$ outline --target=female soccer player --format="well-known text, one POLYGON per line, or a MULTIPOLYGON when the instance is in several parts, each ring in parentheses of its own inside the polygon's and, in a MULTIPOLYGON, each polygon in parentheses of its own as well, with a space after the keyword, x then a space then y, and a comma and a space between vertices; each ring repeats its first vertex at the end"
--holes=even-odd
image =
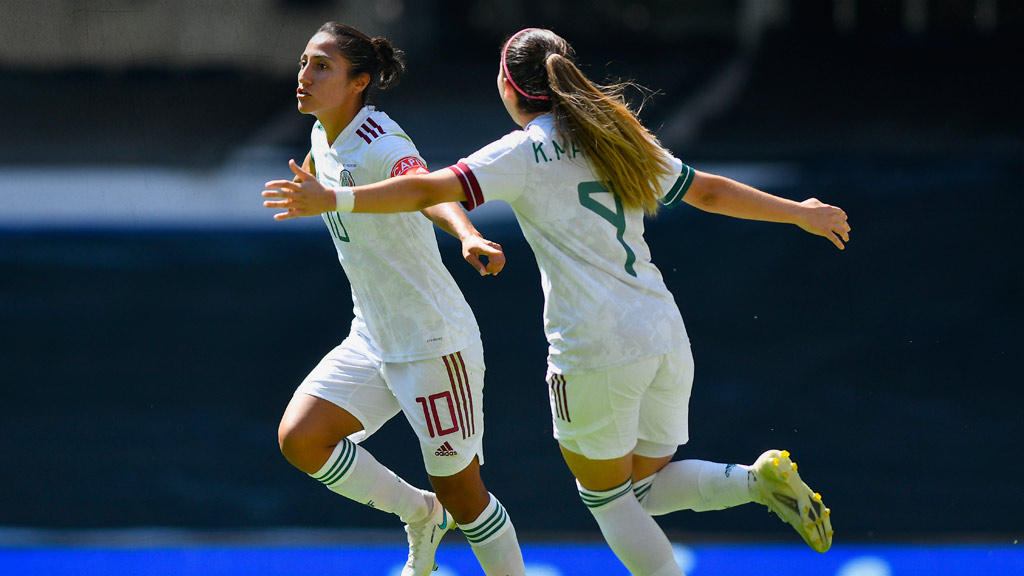
MULTIPOLYGON (((458 522, 486 574, 498 576, 526 574, 515 530, 502 505, 486 489, 481 479, 484 359, 477 322, 464 297, 442 263, 431 221, 461 240, 464 257, 484 275, 499 273, 505 261, 500 246, 483 239, 455 202, 425 208, 421 214, 365 215, 328 213, 323 216, 351 286, 354 317, 349 335, 322 359, 298 387, 280 422, 279 446, 289 462, 344 497, 398 515, 406 525, 410 549, 403 576, 423 576, 435 569, 435 552, 441 536, 458 522), (357 443, 402 411, 418 437, 428 475, 436 494, 411 487, 357 443)), ((302 173, 329 186, 369 183, 427 171, 418 150, 396 122, 367 103, 371 90, 393 87, 404 70, 403 54, 383 38, 371 38, 349 26, 328 21, 309 41, 299 63, 297 97, 299 111, 317 117, 302 173)))
POLYGON ((538 261, 545 295, 544 319, 549 345, 547 382, 555 436, 582 498, 614 552, 633 575, 680 575, 669 541, 651 517, 677 510, 715 510, 750 502, 762 503, 792 525, 812 548, 822 553, 831 546, 832 533, 828 510, 800 478, 786 451, 768 450, 749 466, 691 460, 671 461, 678 447, 688 441, 687 410, 693 376, 693 361, 683 321, 643 238, 643 218, 663 204, 670 207, 685 202, 703 210, 742 218, 794 224, 843 248, 850 231, 845 212, 812 198, 799 203, 774 196, 726 178, 694 170, 672 156, 638 120, 622 99, 623 84, 605 87, 592 84, 574 64, 574 52, 565 40, 549 30, 527 29, 514 34, 503 46, 496 85, 509 115, 521 128, 444 170, 365 186, 325 188, 292 162, 297 181, 268 181, 265 206, 287 210, 274 216, 284 218, 329 212, 390 212, 421 209, 439 202, 460 201, 470 210, 486 201, 499 199, 509 202, 538 261))

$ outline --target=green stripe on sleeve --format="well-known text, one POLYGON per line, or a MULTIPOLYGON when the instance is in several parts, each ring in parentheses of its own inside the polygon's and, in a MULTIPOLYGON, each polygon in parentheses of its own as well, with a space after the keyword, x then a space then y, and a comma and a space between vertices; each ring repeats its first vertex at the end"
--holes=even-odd
POLYGON ((695 172, 690 166, 683 164, 681 174, 664 198, 662 202, 665 206, 671 208, 679 205, 693 181, 695 172))

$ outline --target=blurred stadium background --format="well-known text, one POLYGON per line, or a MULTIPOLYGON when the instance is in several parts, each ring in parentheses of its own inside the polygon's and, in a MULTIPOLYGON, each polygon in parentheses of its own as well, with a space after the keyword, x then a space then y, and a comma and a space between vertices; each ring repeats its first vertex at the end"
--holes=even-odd
MULTIPOLYGON (((693 576, 782 561, 800 574, 1022 574, 1022 436, 1022 271, 1013 231, 1024 204, 1023 3, 1012 0, 461 0, 0 0, 0 456, 0 566, 6 574, 233 574, 274 574, 362 563, 368 575, 388 571, 367 558, 384 549, 387 563, 403 556, 401 528, 391 517, 333 496, 287 464, 276 449, 276 421, 300 377, 347 332, 352 313, 347 284, 320 221, 274 223, 259 202, 263 181, 287 174, 286 161, 306 153, 311 119, 294 110, 294 71, 307 39, 325 19, 344 21, 408 51, 409 75, 377 103, 408 130, 432 168, 443 167, 514 128, 494 94, 497 51, 504 37, 524 26, 552 27, 572 42, 591 78, 630 77, 657 91, 642 113, 669 148, 698 169, 723 173, 795 200, 815 196, 848 210, 854 237, 845 253, 791 228, 717 218, 684 206, 649 222, 648 240, 691 332, 698 369, 691 411, 691 442, 679 456, 748 463, 767 447, 787 447, 834 511, 837 547, 820 558, 797 546, 789 528, 757 507, 659 518, 693 576)), ((506 206, 488 206, 472 214, 480 230, 506 248, 510 264, 499 278, 480 279, 460 260, 455 242, 440 236, 442 251, 480 321, 488 363, 485 481, 511 512, 536 575, 617 573, 552 441, 545 394, 541 297, 534 260, 506 206)), ((367 442, 380 459, 413 483, 427 485, 412 434, 398 419, 367 442)), ((442 546, 441 575, 477 573, 468 550, 455 534, 442 546)))

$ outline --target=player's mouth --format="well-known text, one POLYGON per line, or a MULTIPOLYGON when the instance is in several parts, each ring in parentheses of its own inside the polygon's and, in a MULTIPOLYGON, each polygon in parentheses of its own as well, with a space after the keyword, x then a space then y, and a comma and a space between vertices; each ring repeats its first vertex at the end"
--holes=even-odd
POLYGON ((301 99, 305 99, 310 98, 310 94, 304 89, 300 88, 296 90, 296 97, 301 100, 301 99))

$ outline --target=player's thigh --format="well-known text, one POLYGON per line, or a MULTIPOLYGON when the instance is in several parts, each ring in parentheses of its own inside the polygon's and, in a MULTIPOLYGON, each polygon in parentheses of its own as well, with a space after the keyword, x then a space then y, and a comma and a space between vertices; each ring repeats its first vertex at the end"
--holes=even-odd
POLYGON ((350 335, 344 342, 329 352, 307 376, 296 390, 295 395, 306 395, 323 400, 342 409, 358 421, 359 427, 349 435, 352 440, 357 442, 371 435, 400 411, 400 406, 383 376, 383 362, 359 335, 350 335))
POLYGON ((620 486, 632 476, 632 454, 627 454, 620 457, 608 459, 590 459, 576 451, 579 447, 573 442, 560 442, 560 447, 563 458, 572 474, 578 481, 581 486, 589 490, 602 491, 620 486))
POLYGON ((279 426, 279 438, 284 449, 286 443, 294 447, 309 444, 336 444, 338 440, 362 430, 363 426, 356 417, 342 407, 315 396, 303 393, 298 393, 293 395, 286 408, 279 426))
POLYGON ((476 458, 483 464, 482 438, 484 430, 483 400, 484 374, 485 370, 481 343, 477 342, 465 349, 441 357, 411 362, 388 363, 385 368, 385 376, 419 441, 427 474, 436 477, 451 476, 465 469, 476 458))

